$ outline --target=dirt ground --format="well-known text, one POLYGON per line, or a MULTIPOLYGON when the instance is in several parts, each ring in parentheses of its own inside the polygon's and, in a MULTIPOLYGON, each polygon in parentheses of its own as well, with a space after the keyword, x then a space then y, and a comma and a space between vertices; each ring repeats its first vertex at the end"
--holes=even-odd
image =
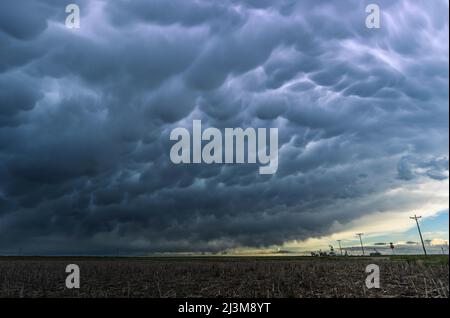
POLYGON ((17 258, 0 257, 0 297, 234 297, 281 297, 285 298, 326 297, 449 297, 449 275, 448 256, 424 260, 415 258, 330 258, 322 259, 309 257, 247 258, 218 257, 214 258, 96 258, 17 258), (368 264, 377 264, 380 268, 380 289, 367 289, 365 282, 367 275, 364 270, 368 264), (80 289, 67 289, 65 283, 67 274, 65 270, 68 264, 77 264, 80 269, 80 289))

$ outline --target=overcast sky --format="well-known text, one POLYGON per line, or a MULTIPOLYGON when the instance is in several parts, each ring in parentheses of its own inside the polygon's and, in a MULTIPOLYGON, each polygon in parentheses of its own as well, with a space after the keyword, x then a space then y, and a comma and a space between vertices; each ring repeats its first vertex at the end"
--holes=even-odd
MULTIPOLYGON (((90 254, 170 252, 202 251, 279 246, 314 248, 328 240, 354 238, 355 231, 371 236, 405 232, 416 226, 407 216, 416 213, 429 218, 448 211, 449 47, 448 0, 420 1, 376 1, 381 10, 381 29, 369 29, 365 26, 367 1, 283 0, 224 0, 218 1, 194 0, 76 1, 81 10, 81 29, 66 28, 65 0, 0 0, 0 250, 47 254, 90 254), (279 127, 279 168, 275 175, 260 175, 256 164, 226 165, 174 165, 170 160, 170 131, 176 127, 190 127, 196 118, 206 127, 279 127)), ((448 237, 448 222, 443 235, 448 237)))

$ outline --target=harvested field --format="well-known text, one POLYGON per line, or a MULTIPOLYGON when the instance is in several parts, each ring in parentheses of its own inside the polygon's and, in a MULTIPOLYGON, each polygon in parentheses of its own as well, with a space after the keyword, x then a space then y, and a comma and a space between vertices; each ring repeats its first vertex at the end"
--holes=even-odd
POLYGON ((449 289, 449 277, 448 256, 434 256, 428 259, 403 257, 395 258, 331 258, 321 259, 308 257, 248 258, 75 258, 14 258, 4 257, 0 258, 0 297, 250 297, 285 297, 289 298, 322 297, 448 297, 449 289), (65 267, 72 263, 79 265, 81 276, 81 289, 66 289, 65 284, 66 275, 65 267), (365 285, 366 274, 365 269, 368 264, 376 264, 380 266, 380 289, 367 289, 365 285))

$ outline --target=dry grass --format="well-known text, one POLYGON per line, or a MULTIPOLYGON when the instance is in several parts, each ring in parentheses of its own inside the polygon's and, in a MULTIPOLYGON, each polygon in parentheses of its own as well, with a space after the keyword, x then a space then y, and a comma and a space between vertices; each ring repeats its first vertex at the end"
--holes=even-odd
POLYGON ((449 263, 425 264, 420 261, 395 261, 381 258, 376 260, 362 259, 254 259, 250 258, 242 259, 225 258, 205 259, 51 259, 16 259, 0 258, 0 297, 251 297, 424 297, 448 297, 449 289, 449 263), (70 263, 79 264, 81 272, 81 287, 78 291, 65 289, 65 266, 70 263), (377 290, 367 290, 365 286, 365 266, 371 263, 379 264, 381 272, 381 288, 377 290))

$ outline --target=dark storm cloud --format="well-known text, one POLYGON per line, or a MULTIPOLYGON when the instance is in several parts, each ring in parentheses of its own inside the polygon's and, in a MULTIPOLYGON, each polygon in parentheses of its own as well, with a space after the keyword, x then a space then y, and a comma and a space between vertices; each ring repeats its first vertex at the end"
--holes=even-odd
POLYGON ((2 107, 0 110, 0 115, 6 117, 13 116, 22 111, 28 111, 34 108, 37 101, 42 97, 42 93, 40 92, 39 87, 35 87, 33 81, 29 78, 20 74, 11 74, 0 77, 0 85, 3 89, 0 93, 0 98, 2 102, 2 107))
POLYGON ((429 180, 444 182, 448 177, 448 23, 447 1, 379 1, 383 14, 381 30, 365 28, 365 3, 358 1, 273 1, 81 1, 81 27, 78 31, 65 28, 65 6, 59 1, 28 1, 22 6, 8 0, 0 3, 0 252, 22 248, 32 253, 91 253, 171 251, 214 250, 244 246, 263 246, 331 234, 336 227, 373 212, 384 212, 414 204, 414 198, 385 201, 379 199, 386 191, 429 180), (201 119, 204 127, 279 127, 279 171, 273 176, 259 175, 255 165, 173 165, 169 158, 171 128, 180 126, 191 127, 193 119, 201 119))
POLYGON ((443 180, 448 178, 448 164, 449 166, 448 158, 433 158, 429 160, 423 160, 410 156, 405 156, 399 161, 398 166, 398 178, 406 180, 410 180, 418 176, 427 176, 433 179, 439 180, 443 180))
POLYGON ((48 12, 45 7, 41 5, 38 1, 31 1, 23 6, 19 5, 13 0, 5 0, 2 4, 2 9, 0 13, 0 27, 2 31, 13 37, 20 39, 29 39, 35 37, 44 31, 47 27, 48 12))

